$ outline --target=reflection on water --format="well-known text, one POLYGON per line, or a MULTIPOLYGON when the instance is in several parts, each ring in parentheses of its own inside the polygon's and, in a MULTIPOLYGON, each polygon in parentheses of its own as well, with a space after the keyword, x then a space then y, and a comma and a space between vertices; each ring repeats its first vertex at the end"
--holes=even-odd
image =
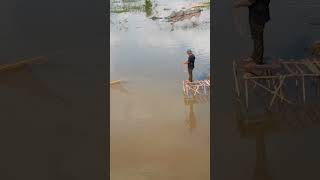
MULTIPOLYGON (((245 105, 240 105, 240 109, 232 109, 233 96, 233 85, 232 62, 242 57, 246 57, 250 54, 252 46, 248 25, 248 8, 233 10, 231 1, 216 1, 214 12, 215 21, 213 21, 214 49, 215 63, 213 67, 215 74, 214 84, 220 84, 214 87, 214 93, 215 99, 213 128, 211 132, 213 133, 214 169, 214 178, 227 180, 232 179, 269 179, 276 180, 289 179, 293 180, 319 178, 318 168, 312 165, 318 163, 320 159, 318 152, 320 148, 316 142, 319 135, 319 117, 317 108, 320 100, 309 93, 310 100, 308 104, 292 105, 284 104, 270 111, 265 110, 265 104, 270 103, 270 99, 265 98, 263 92, 259 88, 255 88, 256 95, 249 96, 253 102, 250 111, 246 112, 245 105), (231 116, 238 113, 236 119, 231 116), (268 99, 265 103, 263 99, 268 99)), ((312 43, 320 39, 319 26, 310 25, 310 21, 316 21, 319 16, 319 1, 314 0, 300 1, 271 1, 270 6, 271 21, 265 27, 265 56, 286 59, 298 59, 307 57, 311 54, 305 51, 312 43)), ((291 85, 287 85, 286 89, 291 92, 298 90, 291 85)))
MULTIPOLYGON (((277 179, 277 174, 274 168, 278 162, 277 158, 272 156, 278 151, 271 139, 274 138, 282 139, 283 136, 287 136, 286 140, 295 141, 295 138, 292 139, 288 137, 297 135, 300 136, 309 131, 309 132, 315 130, 320 127, 320 105, 311 104, 311 105, 287 105, 282 106, 282 109, 274 112, 267 111, 263 113, 254 114, 247 111, 245 109, 239 102, 235 102, 235 119, 237 122, 240 139, 248 139, 248 142, 255 141, 255 147, 250 147, 253 149, 248 149, 248 156, 254 156, 255 151, 255 160, 254 167, 247 165, 247 168, 251 169, 251 171, 253 179, 258 180, 277 179)), ((243 164, 251 164, 247 161, 243 162, 243 164)), ((286 161, 282 163, 286 166, 286 161)), ((283 166, 280 170, 285 168, 283 166)), ((293 156, 293 162, 295 159, 293 156)))
POLYGON ((36 77, 35 77, 30 68, 31 67, 22 67, 6 72, 1 72, 0 79, 1 83, 0 85, 2 90, 6 89, 12 92, 23 90, 25 90, 26 95, 28 95, 39 98, 50 100, 56 103, 61 103, 65 106, 66 101, 64 97, 58 95, 54 92, 41 80, 36 77))
POLYGON ((111 88, 112 90, 116 90, 125 94, 129 94, 129 90, 128 92, 127 88, 125 88, 125 86, 119 83, 120 84, 112 85, 111 88))
POLYGON ((1 23, 0 35, 1 39, 0 47, 1 51, 0 58, 0 64, 12 64, 21 59, 42 56, 46 58, 47 62, 43 64, 34 64, 4 72, 0 71, 1 123, 0 131, 1 151, 1 163, 6 166, 1 166, 1 179, 32 179, 36 180, 53 179, 99 179, 105 175, 106 157, 106 147, 102 146, 106 141, 106 137, 103 133, 106 129, 106 94, 103 84, 106 78, 107 67, 105 44, 105 20, 103 3, 84 0, 54 1, 31 0, 27 1, 19 0, 3 0, 0 5, 1 23))
POLYGON ((191 130, 195 128, 196 128, 196 119, 193 107, 193 104, 190 104, 189 107, 189 115, 186 121, 186 123, 190 130, 191 130))
MULTIPOLYGON (((207 8, 199 18, 199 25, 194 27, 184 23, 176 25, 175 30, 171 32, 171 24, 165 21, 152 19, 143 11, 135 11, 111 13, 110 36, 111 54, 110 69, 111 80, 120 80, 125 82, 110 88, 111 119, 110 126, 111 136, 110 140, 111 146, 110 152, 111 160, 111 180, 124 179, 136 180, 147 179, 166 179, 170 180, 183 179, 199 179, 204 180, 209 179, 209 156, 209 141, 210 137, 209 124, 209 105, 208 100, 198 104, 185 105, 181 82, 189 76, 181 64, 187 58, 186 49, 191 48, 196 56, 196 61, 194 73, 196 79, 206 78, 209 71, 210 41, 209 23, 201 23, 210 21, 209 11, 207 8)), ((175 4, 187 4, 196 2, 179 0, 166 1, 151 1, 153 9, 152 14, 170 10, 163 10, 173 8, 175 4)), ((143 4, 145 1, 135 1, 135 5, 143 4)))

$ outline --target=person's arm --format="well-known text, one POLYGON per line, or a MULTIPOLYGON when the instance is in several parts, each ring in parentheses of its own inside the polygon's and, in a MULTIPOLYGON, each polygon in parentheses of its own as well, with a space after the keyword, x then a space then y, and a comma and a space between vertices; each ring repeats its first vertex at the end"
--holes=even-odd
POLYGON ((190 62, 190 57, 188 57, 188 60, 184 61, 183 65, 184 64, 189 64, 190 62))

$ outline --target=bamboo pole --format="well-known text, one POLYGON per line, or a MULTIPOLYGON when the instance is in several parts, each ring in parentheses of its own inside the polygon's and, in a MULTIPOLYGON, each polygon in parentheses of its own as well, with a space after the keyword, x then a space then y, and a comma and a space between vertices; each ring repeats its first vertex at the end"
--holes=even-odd
POLYGON ((44 57, 40 56, 42 57, 31 58, 31 59, 22 60, 12 64, 8 64, 0 65, 0 71, 3 71, 12 69, 20 67, 24 65, 35 63, 40 60, 42 59, 43 61, 44 57))
POLYGON ((249 108, 248 95, 248 81, 246 78, 245 83, 245 92, 246 104, 247 110, 249 108))
POLYGON ((239 85, 238 82, 239 84, 238 80, 236 68, 236 64, 234 60, 233 65, 233 71, 235 84, 235 88, 238 98, 240 95, 239 85))
POLYGON ((279 94, 279 91, 281 88, 283 84, 283 82, 285 78, 286 77, 282 77, 282 75, 279 79, 279 84, 277 88, 275 89, 273 98, 272 99, 270 103, 270 107, 271 107, 277 95, 278 96, 282 99, 280 100, 283 100, 283 96, 282 96, 280 92, 279 94))
POLYGON ((305 79, 306 78, 302 77, 302 81, 303 95, 303 101, 305 104, 306 98, 305 85, 305 79))
POLYGON ((287 65, 289 64, 283 63, 284 67, 292 74, 295 74, 292 69, 287 65))
MULTIPOLYGON (((250 80, 254 83, 255 83, 260 87, 264 89, 272 94, 276 94, 279 98, 280 97, 279 93, 271 90, 267 88, 263 85, 253 80, 250 80)), ((287 103, 294 104, 292 102, 287 99, 283 97, 283 100, 287 102, 287 103)))
MULTIPOLYGON (((302 59, 301 61, 297 61, 293 60, 289 61, 281 61, 280 64, 282 64, 282 69, 281 74, 274 75, 271 73, 271 69, 261 70, 265 72, 264 74, 258 75, 249 76, 245 74, 239 77, 239 80, 244 80, 244 86, 245 84, 244 91, 245 98, 247 109, 249 106, 249 86, 248 81, 252 81, 256 87, 257 85, 266 90, 273 95, 273 96, 269 104, 270 106, 273 105, 277 97, 279 97, 282 103, 284 101, 290 103, 294 103, 286 99, 283 89, 286 80, 291 78, 295 79, 295 83, 297 87, 300 86, 299 79, 301 78, 302 93, 302 97, 304 104, 306 101, 307 92, 306 89, 306 83, 308 78, 316 78, 319 82, 315 83, 318 85, 318 92, 320 92, 320 65, 320 61, 313 59, 302 59), (269 81, 272 81, 274 85, 273 90, 270 89, 269 81), (266 81, 266 84, 260 84, 259 80, 266 81), (279 81, 279 84, 275 83, 275 81, 279 81)), ((235 81, 234 86, 237 93, 238 86, 237 83, 238 75, 235 68, 237 64, 234 61, 233 66, 233 72, 235 81)), ((238 90, 240 95, 241 89, 238 90)))
POLYGON ((115 81, 111 81, 110 84, 111 85, 113 85, 121 83, 121 80, 113 80, 115 81))

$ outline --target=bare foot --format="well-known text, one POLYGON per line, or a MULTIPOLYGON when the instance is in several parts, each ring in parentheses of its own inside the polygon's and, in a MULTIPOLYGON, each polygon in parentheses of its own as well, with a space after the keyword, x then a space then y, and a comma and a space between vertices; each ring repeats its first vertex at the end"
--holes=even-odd
POLYGON ((253 61, 250 62, 244 66, 244 68, 246 72, 250 72, 253 71, 253 70, 256 65, 257 64, 253 61))

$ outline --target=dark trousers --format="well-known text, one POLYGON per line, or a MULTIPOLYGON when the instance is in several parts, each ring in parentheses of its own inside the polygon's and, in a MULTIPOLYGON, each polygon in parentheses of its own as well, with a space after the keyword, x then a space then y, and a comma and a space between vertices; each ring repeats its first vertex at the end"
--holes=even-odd
POLYGON ((188 68, 189 80, 191 83, 193 79, 192 77, 192 74, 193 68, 188 68))
POLYGON ((250 24, 251 35, 253 42, 253 51, 251 57, 257 64, 261 64, 263 63, 264 47, 264 24, 262 25, 251 23, 250 24))

